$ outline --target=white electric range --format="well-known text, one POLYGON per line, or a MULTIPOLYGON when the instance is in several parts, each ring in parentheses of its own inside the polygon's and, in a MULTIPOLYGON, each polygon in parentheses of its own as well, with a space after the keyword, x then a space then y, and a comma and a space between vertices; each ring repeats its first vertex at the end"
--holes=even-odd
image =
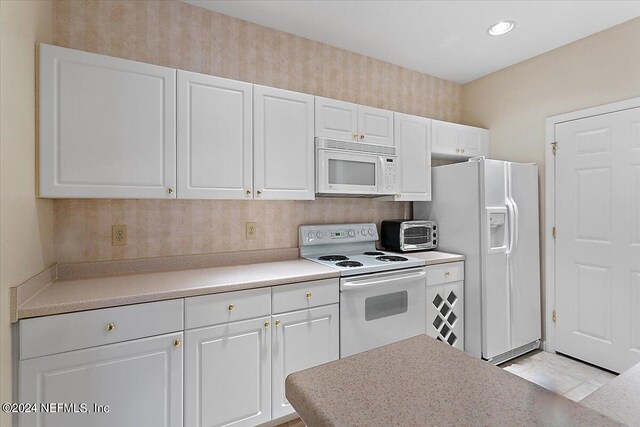
POLYGON ((376 224, 335 224, 331 225, 305 225, 299 227, 300 257, 340 270, 340 356, 344 357, 370 349, 425 333, 426 291, 426 274, 423 260, 376 250, 375 243, 378 239, 376 224))

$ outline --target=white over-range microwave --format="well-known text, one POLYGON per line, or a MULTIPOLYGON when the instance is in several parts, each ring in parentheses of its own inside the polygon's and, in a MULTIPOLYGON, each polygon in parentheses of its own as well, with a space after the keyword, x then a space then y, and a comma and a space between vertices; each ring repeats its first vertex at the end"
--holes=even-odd
POLYGON ((398 176, 399 170, 395 147, 357 142, 343 141, 317 137, 315 141, 316 145, 316 191, 317 195, 336 196, 344 195, 356 197, 377 197, 397 194, 399 182, 398 176))

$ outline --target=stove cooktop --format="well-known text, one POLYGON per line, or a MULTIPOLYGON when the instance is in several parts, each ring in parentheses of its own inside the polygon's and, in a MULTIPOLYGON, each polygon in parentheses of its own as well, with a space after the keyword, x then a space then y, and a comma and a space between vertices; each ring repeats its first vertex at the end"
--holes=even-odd
POLYGON ((312 256, 303 256, 303 258, 340 270, 342 276, 358 274, 363 274, 415 267, 423 266, 425 261, 405 256, 399 256, 395 254, 381 251, 365 251, 365 252, 312 256))

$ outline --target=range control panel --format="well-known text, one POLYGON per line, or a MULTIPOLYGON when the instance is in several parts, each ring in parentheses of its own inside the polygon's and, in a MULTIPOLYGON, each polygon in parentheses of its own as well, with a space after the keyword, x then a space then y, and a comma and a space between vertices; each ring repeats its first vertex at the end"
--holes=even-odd
POLYGON ((376 224, 340 224, 338 225, 304 225, 299 227, 299 246, 305 246, 323 244, 352 243, 378 241, 378 234, 376 224))

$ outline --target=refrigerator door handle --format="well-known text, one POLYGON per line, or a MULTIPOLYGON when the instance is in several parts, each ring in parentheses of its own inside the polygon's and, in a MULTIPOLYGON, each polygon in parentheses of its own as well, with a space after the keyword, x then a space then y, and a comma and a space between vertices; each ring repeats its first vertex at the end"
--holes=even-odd
POLYGON ((515 218, 513 206, 510 198, 507 195, 505 202, 506 202, 508 221, 508 231, 509 235, 508 240, 508 246, 506 252, 507 257, 510 255, 514 247, 514 226, 515 218))

